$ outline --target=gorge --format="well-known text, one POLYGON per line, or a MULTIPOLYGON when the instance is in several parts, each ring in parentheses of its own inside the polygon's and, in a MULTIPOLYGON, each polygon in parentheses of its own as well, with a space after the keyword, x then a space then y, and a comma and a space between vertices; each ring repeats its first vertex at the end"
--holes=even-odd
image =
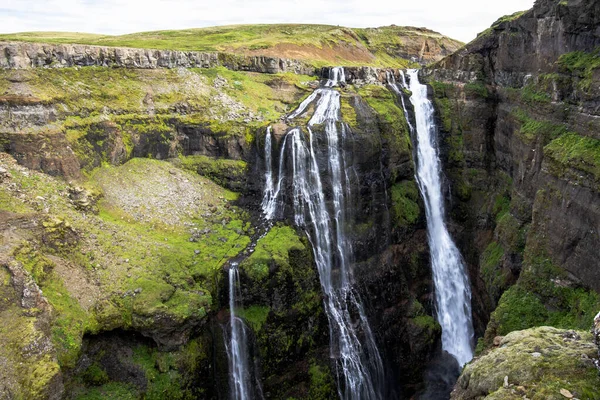
POLYGON ((599 173, 599 5, 593 0, 538 0, 532 10, 504 17, 466 46, 422 28, 389 27, 366 29, 302 25, 242 26, 98 39, 89 36, 72 42, 32 35, 0 35, 0 276, 0 399, 196 399, 523 399, 600 399, 595 338, 598 334, 600 224, 599 173), (207 39, 236 34, 236 46, 207 39))

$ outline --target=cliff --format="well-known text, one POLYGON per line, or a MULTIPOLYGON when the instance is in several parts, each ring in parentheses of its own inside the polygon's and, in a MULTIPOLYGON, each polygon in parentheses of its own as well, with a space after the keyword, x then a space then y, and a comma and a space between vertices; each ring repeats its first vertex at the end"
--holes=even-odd
POLYGON ((290 72, 300 74, 312 74, 315 69, 308 64, 297 60, 283 59, 274 57, 256 56, 239 56, 224 53, 164 50, 155 50, 118 47, 107 47, 84 45, 60 44, 53 45, 49 44, 11 42, 0 42, 0 68, 7 69, 21 69, 47 67, 59 68, 68 67, 115 67, 144 69, 167 68, 212 68, 224 66, 232 70, 238 70, 265 73, 271 73, 290 72))
POLYGON ((488 325, 485 318, 479 322, 480 333, 486 332, 479 349, 491 346, 495 336, 522 329, 545 325, 571 329, 588 329, 600 304, 597 261, 599 255, 600 189, 599 183, 600 127, 598 123, 598 58, 600 7, 596 1, 558 1, 538 0, 533 9, 502 18, 458 52, 423 70, 422 75, 430 83, 438 114, 444 161, 448 176, 448 193, 451 217, 456 224, 455 232, 470 265, 472 281, 477 293, 474 306, 481 316, 493 311, 488 325))
POLYGON ((147 32, 116 36, 50 32, 37 32, 0 35, 0 41, 5 42, 11 41, 58 44, 68 44, 136 48, 150 48, 169 51, 221 53, 251 58, 256 57, 298 59, 305 63, 319 67, 328 65, 394 67, 398 68, 436 61, 458 49, 462 43, 425 28, 393 26, 361 29, 327 25, 293 24, 273 24, 271 25, 239 25, 168 31, 147 32))
MULTIPOLYGON (((265 393, 274 398, 330 398, 335 395, 334 373, 329 364, 329 332, 310 244, 303 232, 293 228, 289 217, 270 227, 260 217, 264 170, 264 136, 268 125, 273 127, 275 147, 289 128, 284 119, 316 87, 329 70, 310 67, 303 76, 303 64, 284 61, 286 71, 269 68, 264 58, 212 55, 184 52, 18 43, 5 46, 4 59, 12 67, 0 71, 0 142, 3 152, 1 197, 4 275, 2 320, 15 322, 1 334, 4 340, 1 397, 74 398, 89 396, 159 396, 213 398, 226 395, 228 370, 222 330, 228 319, 226 266, 230 260, 240 260, 243 309, 239 312, 252 330, 250 347, 259 358, 265 393), (24 378, 36 372, 36 386, 24 378), (243 58, 249 67, 228 63, 243 58), (32 355, 21 346, 37 349, 32 355)), ((423 210, 415 184, 409 131, 396 98, 384 86, 386 70, 374 67, 348 67, 348 85, 340 89, 343 118, 353 133, 343 149, 352 155, 354 210, 348 225, 356 255, 357 289, 366 300, 372 327, 392 376, 387 392, 396 393, 402 380, 409 394, 422 382, 421 373, 440 336, 439 328, 432 316, 431 279, 427 263, 423 210)))

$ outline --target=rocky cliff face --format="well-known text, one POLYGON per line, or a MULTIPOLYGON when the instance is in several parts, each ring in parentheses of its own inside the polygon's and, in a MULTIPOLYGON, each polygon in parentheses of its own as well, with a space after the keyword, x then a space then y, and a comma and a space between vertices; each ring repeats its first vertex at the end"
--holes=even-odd
MULTIPOLYGON (((538 0, 532 10, 502 18, 463 49, 424 70, 422 75, 429 81, 438 111, 444 160, 448 173, 448 195, 451 205, 449 212, 456 224, 455 231, 470 266, 476 293, 475 308, 482 316, 495 309, 487 326, 484 343, 490 346, 494 337, 514 330, 547 324, 567 328, 587 329, 599 304, 598 274, 600 203, 598 158, 600 147, 598 116, 598 57, 600 9, 596 1, 546 1, 538 0)), ((486 320, 485 316, 479 322, 478 330, 482 333, 486 320)))
MULTIPOLYGON (((8 221, 32 218, 34 227, 10 223, 2 233, 9 261, 25 269, 47 298, 50 316, 36 341, 50 341, 39 357, 24 357, 20 351, 11 352, 11 361, 32 369, 45 367, 39 389, 29 390, 16 374, 5 376, 7 384, 25 397, 115 395, 139 397, 162 393, 210 398, 226 396, 228 375, 222 331, 228 319, 227 286, 223 268, 231 258, 240 259, 244 310, 239 310, 253 331, 251 348, 259 357, 265 393, 274 398, 330 398, 335 395, 335 384, 329 362, 328 331, 309 241, 286 220, 266 228, 259 215, 264 169, 263 150, 266 127, 271 124, 278 141, 289 127, 279 118, 294 109, 319 83, 316 75, 234 72, 227 59, 204 58, 218 67, 190 69, 192 57, 183 53, 106 50, 71 46, 19 45, 22 52, 7 56, 15 67, 0 71, 0 143, 7 154, 0 167, 6 172, 0 205, 8 221), (66 68, 16 68, 19 63, 52 66, 52 60, 65 60, 66 68), (100 67, 110 61, 126 68, 100 67), (100 349, 111 348, 110 356, 100 349)), ((390 374, 390 393, 402 380, 409 395, 421 381, 421 368, 439 339, 439 328, 432 317, 431 280, 427 266, 423 213, 414 179, 410 136, 396 98, 383 86, 385 70, 372 68, 348 68, 348 85, 342 89, 342 116, 353 132, 346 148, 357 176, 353 183, 355 214, 349 226, 357 255, 354 266, 359 290, 366 300, 372 325, 390 374)), ((42 313, 24 321, 41 325, 42 313)), ((16 307, 12 312, 20 318, 30 312, 16 307)), ((21 294, 20 287, 8 285, 5 290, 21 294)))
POLYGON ((274 57, 256 56, 245 56, 213 52, 178 51, 141 49, 120 47, 107 47, 87 45, 59 45, 13 42, 0 44, 0 68, 7 69, 23 69, 45 67, 55 68, 68 67, 87 67, 91 66, 106 67, 117 67, 147 69, 162 68, 211 68, 222 66, 235 70, 269 73, 290 72, 311 75, 315 69, 302 61, 274 57))

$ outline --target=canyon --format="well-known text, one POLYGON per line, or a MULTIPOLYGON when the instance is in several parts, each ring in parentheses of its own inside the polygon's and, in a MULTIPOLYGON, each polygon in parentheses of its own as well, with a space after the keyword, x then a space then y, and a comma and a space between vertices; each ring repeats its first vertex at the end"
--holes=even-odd
POLYGON ((307 50, 305 42, 251 42, 232 47, 161 44, 156 50, 97 39, 78 42, 0 36, 0 276, 0 339, 0 399, 157 398, 390 399, 395 398, 518 399, 600 399, 596 344, 590 331, 600 307, 598 270, 600 217, 599 34, 600 5, 590 0, 538 0, 532 10, 504 17, 466 46, 421 28, 386 27, 378 32, 324 27, 323 52, 307 50), (444 282, 464 294, 456 311, 467 314, 464 331, 449 338, 466 337, 457 350, 448 341, 451 326, 440 319, 450 312, 438 295, 444 282), (427 124, 438 165, 424 168, 423 130, 427 124), (465 271, 441 282, 435 262, 465 271), (438 254, 434 230, 451 242, 438 254), (244 368, 234 374, 231 359, 244 354, 244 368), (335 53, 363 55, 334 64, 335 53), (249 380, 251 389, 230 383, 234 376, 249 380), (429 100, 434 108, 426 125, 423 112, 429 100), (432 207, 442 211, 434 225, 432 207), (440 175, 426 182, 428 169, 440 175))

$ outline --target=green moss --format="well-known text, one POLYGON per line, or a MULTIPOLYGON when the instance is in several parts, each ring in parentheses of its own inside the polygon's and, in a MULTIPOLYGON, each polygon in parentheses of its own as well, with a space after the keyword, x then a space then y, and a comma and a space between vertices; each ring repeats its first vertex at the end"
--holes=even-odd
POLYGON ((309 398, 312 400, 325 400, 330 399, 334 396, 335 390, 335 386, 329 367, 319 365, 314 362, 312 362, 309 368, 310 381, 309 394, 309 398))
POLYGON ((592 138, 581 136, 575 133, 567 133, 550 142, 544 149, 544 154, 564 167, 554 171, 560 174, 565 167, 589 173, 595 178, 596 182, 600 182, 600 140, 592 138))
POLYGON ((87 368, 82 375, 83 380, 89 385, 94 386, 100 386, 105 384, 109 382, 109 377, 105 370, 97 364, 93 364, 87 368))
POLYGON ((6 211, 16 213, 26 213, 31 212, 34 210, 22 201, 10 195, 4 186, 0 190, 0 211, 6 211))
POLYGON ((435 331, 440 330, 439 325, 435 319, 431 316, 427 315, 423 315, 412 318, 413 323, 419 327, 420 328, 429 331, 435 331))
POLYGON ((494 300, 497 300, 500 295, 507 287, 507 283, 506 272, 502 271, 501 266, 501 261, 504 254, 504 250, 501 245, 496 242, 491 242, 481 255, 480 260, 480 272, 486 286, 487 291, 494 300))
POLYGON ((514 253, 522 253, 525 247, 526 235, 527 230, 521 227, 521 223, 510 213, 505 213, 497 219, 497 229, 496 231, 503 246, 507 251, 514 253))
POLYGON ((267 234, 258 241, 255 250, 252 255, 242 262, 240 266, 253 280, 258 281, 264 280, 268 276, 270 264, 273 264, 289 268, 289 252, 292 250, 305 250, 305 246, 300 240, 294 229, 288 226, 278 225, 272 228, 267 234))
POLYGON ((418 203, 419 199, 419 193, 415 181, 404 181, 391 187, 392 210, 395 223, 401 227, 406 227, 416 223, 420 215, 421 210, 418 203))
POLYGON ((512 332, 503 339, 500 346, 481 356, 465 367, 457 385, 455 394, 460 398, 484 397, 488 399, 512 399, 519 398, 559 400, 566 398, 560 393, 561 389, 569 390, 576 398, 598 400, 600 395, 597 389, 600 384, 597 371, 590 359, 594 357, 597 350, 590 333, 583 331, 576 332, 560 330, 549 327, 542 327, 528 330, 512 332), (508 379, 508 387, 504 386, 505 379, 508 379))
POLYGON ((199 155, 197 156, 180 156, 178 160, 183 168, 197 173, 210 179, 221 186, 227 187, 231 187, 233 181, 236 188, 241 186, 246 176, 247 170, 247 163, 240 160, 220 159, 199 155))
POLYGON ((84 311, 76 299, 71 296, 60 277, 53 271, 54 263, 28 246, 22 246, 15 251, 14 255, 17 260, 21 262, 26 270, 30 272, 42 290, 46 298, 52 306, 55 312, 55 317, 51 323, 52 340, 57 352, 58 360, 61 366, 69 368, 74 367, 79 355, 83 335, 95 322, 88 313, 84 311))
POLYGON ((519 286, 513 286, 503 294, 496 310, 492 313, 490 325, 496 325, 495 335, 505 335, 513 331, 544 325, 548 317, 548 312, 539 298, 534 294, 527 292, 519 286))
POLYGON ((559 57, 558 64, 560 68, 563 72, 568 72, 580 79, 578 86, 584 91, 590 91, 593 80, 593 74, 596 69, 600 67, 600 47, 591 52, 576 51, 564 54, 559 57))
POLYGON ((464 85, 464 90, 466 95, 471 97, 488 98, 490 94, 486 85, 478 80, 474 82, 470 82, 464 85))
POLYGON ((242 318, 250 325, 254 332, 261 331, 262 327, 266 322, 270 312, 270 308, 265 306, 260 306, 254 305, 249 307, 236 310, 236 313, 242 318))
POLYGON ((410 137, 410 132, 403 112, 396 103, 396 97, 388 90, 385 87, 376 85, 366 85, 357 89, 357 92, 377 114, 377 120, 382 136, 391 150, 391 157, 396 158, 404 158, 407 154, 411 154, 412 144, 410 137))
POLYGON ((504 335, 511 331, 546 325, 568 329, 588 329, 591 322, 600 307, 600 295, 592 291, 567 283, 565 271, 553 265, 551 261, 542 256, 526 253, 523 270, 517 284, 506 291, 502 296, 496 310, 492 313, 491 320, 486 333, 486 341, 493 339, 492 335, 504 335))
POLYGON ((341 98, 341 113, 343 121, 348 124, 352 128, 357 128, 358 126, 356 110, 354 108, 351 103, 351 97, 343 96, 341 98))
POLYGON ((512 113, 514 116, 521 124, 518 134, 529 144, 538 138, 542 139, 545 144, 567 132, 567 129, 565 125, 559 124, 549 121, 535 119, 531 117, 524 111, 520 109, 512 113))
POLYGON ((75 400, 103 400, 108 399, 131 400, 135 400, 139 399, 139 395, 136 389, 133 385, 116 382, 111 382, 99 387, 95 387, 85 391, 76 393, 74 395, 75 400))
POLYGON ((184 387, 182 377, 177 368, 177 355, 170 353, 162 353, 153 348, 141 345, 134 348, 133 358, 133 362, 141 367, 145 374, 148 385, 143 397, 144 399, 153 400, 161 400, 167 398, 176 400, 191 399, 191 394, 184 387))
POLYGON ((522 88, 520 93, 522 101, 528 105, 533 106, 547 104, 551 102, 551 98, 549 94, 543 91, 541 91, 535 86, 530 84, 522 88))

